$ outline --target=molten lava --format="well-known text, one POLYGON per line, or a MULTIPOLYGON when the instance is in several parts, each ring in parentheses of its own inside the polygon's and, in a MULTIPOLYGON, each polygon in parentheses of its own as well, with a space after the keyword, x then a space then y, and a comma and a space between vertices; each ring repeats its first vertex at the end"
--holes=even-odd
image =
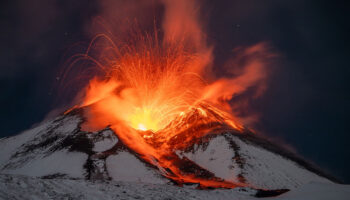
POLYGON ((226 82, 217 82, 210 84, 205 82, 199 72, 192 69, 202 69, 201 55, 191 54, 185 49, 183 44, 170 44, 162 45, 156 40, 140 36, 136 44, 130 44, 126 47, 109 49, 110 52, 103 52, 107 55, 114 55, 113 59, 103 67, 105 71, 104 77, 97 77, 91 80, 86 90, 84 101, 80 106, 92 106, 91 115, 99 117, 88 125, 99 127, 112 124, 116 121, 120 122, 132 128, 144 131, 149 130, 156 132, 165 127, 177 117, 183 115, 191 109, 196 108, 205 116, 206 112, 198 106, 205 101, 208 104, 216 106, 216 112, 220 115, 225 117, 228 123, 237 129, 242 128, 225 109, 225 104, 217 104, 222 96, 216 92, 222 90, 222 87, 229 87, 226 82))
POLYGON ((232 108, 229 103, 234 95, 260 83, 264 78, 264 63, 260 56, 264 50, 264 44, 259 44, 241 51, 242 57, 255 57, 246 62, 238 71, 230 72, 236 74, 235 78, 215 78, 210 67, 213 59, 212 48, 206 45, 205 38, 195 16, 184 17, 193 11, 183 13, 184 21, 178 22, 175 15, 180 8, 196 10, 194 1, 170 1, 164 0, 167 9, 165 19, 163 36, 156 28, 152 34, 138 32, 122 42, 115 42, 112 35, 108 36, 104 34, 97 35, 92 41, 86 52, 78 55, 78 60, 84 59, 90 61, 96 66, 100 73, 90 80, 84 91, 83 99, 77 107, 86 107, 88 111, 85 115, 87 119, 82 128, 90 131, 104 128, 108 126, 117 134, 120 139, 142 159, 158 168, 164 176, 180 184, 185 183, 199 183, 203 187, 218 187, 231 188, 244 185, 227 181, 216 177, 195 164, 186 169, 184 159, 177 156, 175 150, 184 149, 200 138, 218 128, 230 129, 238 132, 244 129, 232 112, 232 108), (91 51, 98 46, 103 47, 97 55, 92 55, 91 51), (178 4, 175 10, 169 4, 178 4), (106 46, 106 42, 99 45, 99 41, 108 41, 106 46))
POLYGON ((139 155, 142 159, 155 166, 161 171, 163 175, 179 183, 200 183, 201 187, 219 187, 230 188, 244 185, 223 180, 212 175, 203 179, 200 174, 206 172, 198 166, 199 174, 188 173, 183 170, 183 161, 175 155, 176 150, 185 148, 217 127, 240 131, 243 127, 234 118, 227 108, 227 93, 222 93, 223 88, 232 86, 226 84, 231 82, 221 80, 208 84, 200 74, 192 69, 194 65, 197 70, 201 62, 200 56, 187 52, 181 43, 176 46, 167 44, 162 46, 157 40, 148 41, 141 37, 138 43, 121 49, 115 48, 110 49, 115 57, 104 67, 105 73, 103 77, 94 77, 86 88, 83 102, 78 107, 88 107, 87 120, 83 127, 88 130, 96 130, 110 126, 118 136, 125 144, 139 155), (220 93, 226 95, 221 97, 220 93))

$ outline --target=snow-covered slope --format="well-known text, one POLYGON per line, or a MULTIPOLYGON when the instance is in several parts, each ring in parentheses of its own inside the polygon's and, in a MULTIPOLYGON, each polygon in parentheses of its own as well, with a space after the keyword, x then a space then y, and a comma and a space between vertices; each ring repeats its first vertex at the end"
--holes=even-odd
POLYGON ((331 181, 308 170, 303 166, 298 164, 294 161, 279 154, 272 152, 261 146, 256 145, 248 140, 244 140, 240 134, 224 133, 219 135, 209 135, 203 138, 196 144, 182 152, 178 151, 178 155, 185 156, 202 167, 214 173, 216 176, 229 181, 246 183, 249 185, 253 185, 258 188, 278 189, 285 188, 292 189, 304 184, 314 181, 318 182, 331 183, 331 181), (209 142, 202 142, 204 141, 211 141, 209 142))
POLYGON ((153 168, 146 165, 127 148, 109 128, 94 133, 81 131, 80 125, 83 121, 80 109, 68 115, 64 115, 40 125, 36 128, 22 133, 14 137, 6 138, 0 140, 0 173, 5 174, 16 174, 39 177, 58 177, 88 179, 122 180, 150 182, 155 183, 166 183, 169 181, 164 178, 153 168))
MULTIPOLYGON (((84 109, 76 109, 68 114, 60 116, 53 120, 44 123, 32 129, 12 137, 0 139, 0 172, 3 182, 10 182, 9 187, 15 187, 17 183, 12 182, 12 177, 23 177, 23 175, 36 178, 24 177, 24 182, 29 181, 31 185, 37 182, 45 187, 58 187, 54 189, 70 192, 75 190, 70 188, 70 184, 76 184, 82 186, 81 193, 87 188, 94 184, 85 180, 94 181, 108 181, 122 181, 127 185, 132 182, 149 184, 157 184, 155 191, 166 190, 172 188, 173 181, 168 179, 165 174, 168 169, 162 169, 158 166, 145 162, 141 156, 125 145, 121 139, 109 127, 95 132, 86 132, 81 130, 81 125, 84 121, 84 109), (63 184, 62 189, 56 185, 63 184)), ((197 119, 193 126, 182 126, 177 130, 181 131, 166 143, 174 148, 170 158, 177 161, 181 173, 191 173, 196 176, 210 180, 221 180, 248 186, 245 190, 251 191, 256 189, 271 190, 289 189, 293 191, 303 187, 311 182, 316 182, 320 184, 335 185, 334 181, 324 174, 293 154, 247 131, 243 133, 230 129, 221 122, 208 126, 201 123, 207 121, 199 115, 182 118, 190 120, 197 119), (202 131, 199 137, 190 135, 194 131, 202 131)), ((224 191, 222 199, 233 192, 238 198, 237 190, 217 190, 224 191)), ((161 138, 148 139, 151 145, 160 145, 161 138)), ((169 196, 176 194, 183 198, 180 193, 188 190, 179 188, 179 192, 174 191, 169 196)), ((32 187, 33 195, 41 188, 32 187)), ((193 182, 184 182, 190 185, 201 186, 193 182)), ((177 126, 187 122, 182 119, 181 123, 173 123, 177 126)), ((209 196, 214 193, 204 192, 200 194, 209 196)), ((287 190, 282 190, 271 195, 279 194, 287 190)), ((147 187, 141 184, 140 187, 147 187)))
MULTIPOLYGON (((101 199, 105 200, 116 199, 136 199, 169 200, 194 200, 198 199, 203 200, 211 200, 215 199, 222 200, 253 200, 257 197, 264 197, 265 194, 253 189, 242 188, 228 189, 204 190, 199 190, 191 188, 160 184, 153 184, 137 182, 95 181, 63 179, 47 179, 37 178, 15 175, 0 175, 0 199, 25 200, 69 199, 80 200, 96 200, 101 199)), ((276 197, 268 197, 263 199, 284 200, 348 200, 350 195, 350 186, 346 185, 330 184, 310 183, 297 189, 276 197)))
POLYGON ((79 130, 78 124, 82 121, 76 116, 68 116, 66 117, 60 117, 55 120, 45 123, 33 129, 16 136, 4 139, 0 141, 1 148, 0 155, 0 159, 1 173, 30 175, 33 176, 61 175, 66 175, 70 177, 79 178, 84 177, 84 173, 83 166, 89 156, 85 153, 80 151, 70 151, 68 147, 66 148, 61 144, 65 141, 69 140, 69 138, 74 137, 79 130))

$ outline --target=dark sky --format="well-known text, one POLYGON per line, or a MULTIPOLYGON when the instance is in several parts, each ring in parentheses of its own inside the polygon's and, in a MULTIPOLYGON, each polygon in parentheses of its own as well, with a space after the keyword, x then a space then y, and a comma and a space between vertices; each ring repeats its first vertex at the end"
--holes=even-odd
MULTIPOLYGON (((251 102, 251 108, 262 115, 255 128, 272 138, 290 145, 301 155, 347 183, 350 183, 350 138, 348 129, 350 96, 349 65, 349 22, 347 22, 349 6, 346 1, 298 0, 229 0, 223 1, 205 0, 201 9, 205 17, 209 39, 215 42, 215 54, 217 63, 227 58, 235 47, 255 44, 263 41, 268 42, 280 56, 274 64, 267 91, 264 96, 251 102)), ((101 11, 95 0, 10 0, 0 2, 0 85, 1 91, 0 100, 1 110, 0 115, 1 137, 13 135, 29 128, 34 124, 42 121, 48 113, 66 103, 57 91, 57 79, 68 48, 79 42, 88 42, 91 38, 87 28, 93 18, 101 11)))

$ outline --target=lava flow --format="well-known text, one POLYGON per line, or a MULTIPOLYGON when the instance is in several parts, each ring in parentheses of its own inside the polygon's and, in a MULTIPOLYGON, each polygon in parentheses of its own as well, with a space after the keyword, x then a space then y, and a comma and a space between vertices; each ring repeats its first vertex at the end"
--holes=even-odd
POLYGON ((110 66, 106 66, 104 77, 96 77, 92 79, 86 89, 83 103, 79 106, 92 106, 90 115, 100 116, 94 119, 93 123, 88 124, 90 128, 99 127, 101 125, 121 123, 129 127, 143 131, 149 130, 156 132, 164 128, 174 120, 174 119, 185 115, 193 109, 197 109, 202 115, 207 115, 206 111, 199 105, 205 103, 215 106, 215 112, 235 129, 240 129, 241 127, 225 109, 227 106, 225 103, 219 104, 219 100, 224 97, 216 93, 221 91, 223 87, 229 87, 226 82, 215 82, 211 84, 206 83, 198 72, 194 71, 197 66, 201 65, 201 58, 196 55, 192 55, 184 49, 183 44, 177 44, 180 46, 167 45, 162 48, 158 41, 151 41, 140 36, 139 43, 131 45, 124 49, 115 49, 116 56, 110 66))
MULTIPOLYGON (((106 72, 105 77, 97 77, 91 80, 86 90, 84 100, 80 107, 88 107, 88 119, 83 128, 90 130, 95 130, 109 126, 127 146, 140 155, 142 159, 159 168, 163 175, 179 183, 199 183, 203 187, 219 187, 232 188, 238 185, 212 176, 208 179, 199 177, 194 174, 185 173, 181 169, 181 162, 173 152, 185 144, 186 140, 180 141, 176 147, 170 144, 179 131, 190 126, 199 125, 207 126, 211 123, 225 124, 232 129, 241 130, 242 126, 234 120, 233 116, 224 110, 225 106, 217 103, 219 101, 211 101, 215 95, 218 87, 224 87, 217 83, 207 84, 197 71, 192 71, 193 67, 200 65, 200 58, 196 55, 191 54, 185 50, 182 44, 175 46, 169 44, 162 46, 158 41, 146 39, 140 36, 139 43, 124 49, 113 49, 117 55, 106 72), (194 119, 186 119, 189 117, 194 119)), ((186 139, 200 138, 206 133, 198 131, 186 135, 186 139)))
MULTIPOLYGON (((233 96, 261 82, 265 77, 263 60, 257 58, 249 60, 239 71, 239 75, 234 78, 215 78, 210 67, 213 60, 212 47, 208 47, 205 35, 202 30, 195 15, 191 14, 197 8, 193 1, 165 1, 166 10, 162 33, 155 28, 153 33, 141 33, 137 31, 126 40, 118 43, 114 42, 113 36, 102 34, 96 36, 85 53, 78 56, 78 60, 83 59, 91 61, 102 73, 92 78, 84 90, 83 101, 76 107, 86 107, 88 111, 86 115, 87 120, 82 127, 87 130, 97 130, 109 126, 127 146, 139 155, 142 159, 158 168, 164 176, 180 184, 185 183, 198 183, 204 187, 217 187, 232 188, 238 186, 244 186, 244 184, 230 182, 216 177, 212 174, 198 166, 191 166, 192 171, 186 171, 183 160, 174 153, 178 149, 183 149, 192 144, 195 139, 200 138, 218 126, 241 132, 244 128, 233 113, 229 102, 233 96), (91 51, 101 39, 108 42, 98 56, 93 57, 91 51), (174 16, 179 9, 184 11, 181 17, 174 16), (177 4, 174 9, 173 4, 177 4)), ((260 44, 240 51, 243 56, 261 55, 264 50, 264 45, 260 44)))

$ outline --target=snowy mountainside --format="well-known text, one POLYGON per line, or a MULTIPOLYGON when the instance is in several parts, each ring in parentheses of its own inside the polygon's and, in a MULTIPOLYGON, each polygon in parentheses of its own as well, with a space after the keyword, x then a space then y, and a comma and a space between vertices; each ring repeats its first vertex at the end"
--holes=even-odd
MULTIPOLYGON (((67 199, 82 200, 91 200, 102 199, 106 200, 113 199, 136 199, 169 200, 211 200, 215 199, 222 200, 229 200, 233 199, 240 200, 253 200, 265 196, 254 189, 244 188, 206 190, 199 190, 187 187, 180 187, 164 184, 154 184, 138 182, 102 181, 75 180, 71 179, 52 179, 38 178, 16 175, 0 175, 0 199, 25 200, 67 199)), ((312 182, 301 187, 276 197, 267 197, 262 199, 281 200, 299 200, 303 199, 312 200, 328 200, 332 199, 341 200, 347 200, 350 195, 350 185, 343 185, 312 182)))
POLYGON ((61 144, 69 140, 70 137, 77 137, 78 126, 76 125, 82 120, 74 116, 70 116, 68 117, 60 117, 52 121, 44 123, 36 128, 25 132, 19 135, 1 140, 0 143, 2 150, 0 154, 0 164, 2 173, 10 173, 27 175, 38 176, 52 175, 51 172, 58 174, 62 174, 77 178, 83 177, 84 175, 82 168, 84 163, 88 156, 87 154, 77 151, 70 151, 61 144))
POLYGON ((254 145, 248 141, 245 141, 240 134, 235 135, 235 134, 222 132, 224 133, 220 134, 208 135, 192 146, 183 151, 178 151, 177 155, 184 156, 212 172, 218 177, 235 182, 247 183, 249 185, 253 185, 258 188, 279 189, 283 188, 294 189, 301 185, 306 184, 311 181, 330 183, 331 181, 315 173, 312 173, 304 166, 296 164, 294 161, 279 154, 274 153, 260 146, 254 145))
MULTIPOLYGON (((46 122, 32 129, 12 137, 0 139, 0 174, 6 174, 14 176, 23 175, 37 178, 27 180, 58 179, 75 180, 136 182, 140 183, 170 185, 175 184, 164 175, 165 170, 144 161, 139 155, 125 145, 121 139, 108 127, 96 132, 86 132, 81 129, 81 125, 84 121, 84 109, 76 109, 67 114, 46 122)), ((180 165, 182 173, 193 173, 193 175, 211 180, 222 180, 248 186, 247 190, 255 190, 251 188, 266 190, 279 190, 284 191, 297 189, 311 182, 315 182, 327 184, 334 184, 332 179, 310 166, 304 161, 295 157, 290 153, 248 132, 242 133, 230 129, 222 122, 206 125, 206 119, 196 110, 193 115, 182 118, 188 120, 197 119, 194 126, 182 126, 181 131, 172 138, 167 145, 173 145, 173 153, 172 158, 180 165), (201 131, 200 137, 188 135, 194 131, 201 131)), ((184 185, 192 185, 200 187, 196 182, 189 182, 184 185)), ((161 145, 156 139, 154 145, 161 145)))
POLYGON ((1 151, 0 152, 0 173, 5 174, 16 174, 40 177, 59 177, 85 179, 101 179, 128 180, 132 181, 141 179, 145 182, 160 183, 166 183, 169 181, 160 176, 154 168, 148 166, 137 158, 118 138, 109 128, 104 129, 94 133, 81 131, 80 124, 84 121, 79 110, 68 115, 62 115, 35 128, 24 132, 18 135, 0 140, 1 151), (131 164, 133 171, 127 173, 125 167, 131 168, 120 164, 131 164))

